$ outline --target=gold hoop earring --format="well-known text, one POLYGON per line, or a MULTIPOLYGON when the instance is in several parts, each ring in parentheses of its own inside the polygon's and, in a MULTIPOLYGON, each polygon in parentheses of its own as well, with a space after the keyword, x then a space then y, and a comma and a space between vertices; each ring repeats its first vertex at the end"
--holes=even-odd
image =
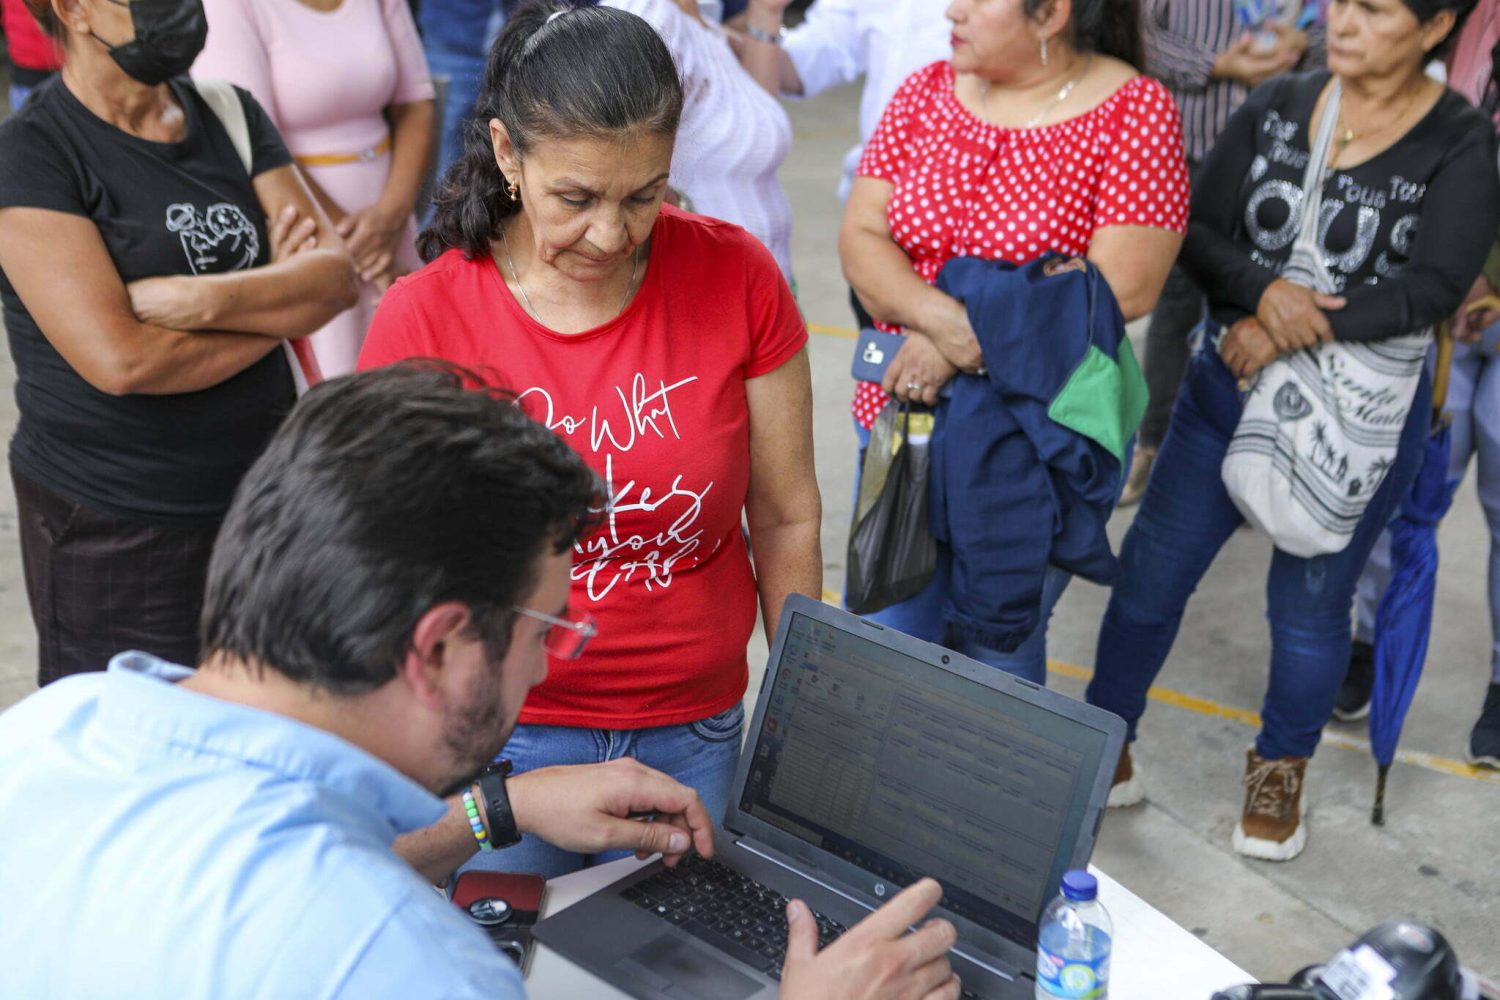
POLYGON ((1045 67, 1048 63, 1048 37, 1042 34, 1040 42, 1040 56, 1041 62, 1045 67))

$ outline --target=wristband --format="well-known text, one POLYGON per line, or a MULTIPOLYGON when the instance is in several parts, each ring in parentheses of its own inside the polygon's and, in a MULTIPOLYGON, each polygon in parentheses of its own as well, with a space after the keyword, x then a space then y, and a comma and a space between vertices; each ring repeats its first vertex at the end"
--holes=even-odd
POLYGON ((763 43, 780 46, 783 42, 787 30, 782 26, 774 32, 770 32, 750 24, 745 24, 744 31, 750 38, 763 43))
POLYGON ((478 807, 469 789, 463 789, 462 796, 466 815, 472 832, 482 852, 490 852, 492 848, 484 823, 479 814, 478 807))

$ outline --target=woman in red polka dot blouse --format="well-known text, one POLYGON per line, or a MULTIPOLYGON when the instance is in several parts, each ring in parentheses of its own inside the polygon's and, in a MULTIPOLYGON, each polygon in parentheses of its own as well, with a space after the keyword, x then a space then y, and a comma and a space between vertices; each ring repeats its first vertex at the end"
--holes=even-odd
MULTIPOLYGON (((985 363, 963 304, 931 286, 944 264, 954 257, 973 256, 1025 263, 1051 250, 1086 257, 1101 270, 1128 321, 1147 314, 1155 303, 1185 231, 1189 194, 1179 114, 1164 86, 1137 73, 1140 55, 1137 0, 952 0, 947 13, 953 24, 953 59, 918 70, 897 92, 863 153, 841 228, 840 249, 845 275, 880 327, 908 335, 882 384, 860 383, 852 407, 861 442, 890 396, 933 405, 942 386, 960 370, 975 371, 985 363)), ((954 649, 1037 682, 1045 682, 1045 623, 1070 576, 1053 567, 1044 586, 1041 626, 1012 654, 953 641, 954 649)), ((924 592, 871 617, 900 630, 937 643, 949 640, 942 618, 946 581, 942 572, 924 592)))

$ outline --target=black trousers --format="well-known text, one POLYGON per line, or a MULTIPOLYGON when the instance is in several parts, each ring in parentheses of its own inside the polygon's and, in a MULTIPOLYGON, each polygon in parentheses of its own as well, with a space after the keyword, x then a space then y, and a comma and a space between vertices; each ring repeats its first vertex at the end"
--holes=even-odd
POLYGON ((104 669, 112 655, 127 650, 142 650, 191 667, 198 663, 198 627, 208 562, 218 526, 178 527, 135 522, 94 510, 50 491, 13 470, 24 576, 38 640, 38 685, 44 685, 70 674, 104 669))

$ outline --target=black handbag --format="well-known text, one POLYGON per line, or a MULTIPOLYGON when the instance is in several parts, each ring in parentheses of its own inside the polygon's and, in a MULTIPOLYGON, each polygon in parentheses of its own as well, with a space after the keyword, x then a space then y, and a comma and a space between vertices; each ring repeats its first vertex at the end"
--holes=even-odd
POLYGON ((931 581, 937 567, 937 545, 931 534, 928 518, 929 443, 933 417, 924 407, 914 413, 911 404, 892 402, 878 415, 860 469, 859 491, 848 546, 846 592, 847 609, 857 614, 870 614, 916 595, 931 581))

